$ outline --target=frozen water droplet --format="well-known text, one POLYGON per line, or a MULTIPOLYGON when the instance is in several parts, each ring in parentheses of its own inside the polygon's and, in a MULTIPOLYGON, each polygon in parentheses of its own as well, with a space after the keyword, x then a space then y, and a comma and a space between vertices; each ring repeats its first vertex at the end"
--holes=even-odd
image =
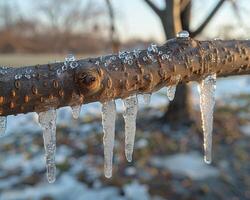
POLYGON ((57 69, 56 73, 57 71, 57 75, 61 75, 62 74, 62 70, 61 69, 57 69))
POLYGON ((213 114, 215 102, 215 98, 216 80, 216 74, 213 74, 208 76, 203 80, 199 83, 198 87, 200 95, 200 106, 201 112, 202 126, 204 138, 204 161, 209 164, 210 164, 212 160, 212 140, 213 120, 213 114))
POLYGON ((116 109, 116 105, 114 100, 111 100, 111 101, 103 103, 102 106, 102 121, 104 136, 103 135, 104 154, 104 173, 105 177, 110 178, 112 175, 112 169, 113 155, 113 151, 115 135, 115 129, 116 109))
POLYGON ((179 32, 178 31, 177 36, 179 38, 188 38, 189 36, 189 32, 184 30, 179 32))
POLYGON ((7 118, 3 116, 1 116, 0 119, 0 137, 4 135, 5 133, 6 126, 7 122, 6 118, 7 120, 7 118))
POLYGON ((53 183, 55 181, 56 177, 56 167, 55 162, 56 142, 56 110, 52 109, 44 112, 39 113, 39 122, 43 130, 43 136, 45 152, 45 156, 47 172, 47 178, 49 183, 53 183))
POLYGON ((135 58, 139 58, 140 50, 136 49, 134 49, 133 54, 135 58))
POLYGON ((71 62, 76 60, 75 56, 72 54, 68 54, 65 58, 66 63, 67 62, 71 62))
POLYGON ((96 60, 95 65, 99 66, 101 64, 99 63, 101 62, 97 61, 96 60))
POLYGON ((178 76, 172 77, 173 81, 177 82, 173 85, 167 86, 167 96, 170 101, 174 101, 172 100, 174 99, 177 85, 179 83, 180 79, 180 75, 176 75, 178 76))
POLYGON ((124 59, 126 55, 126 52, 122 52, 120 50, 118 56, 120 59, 124 59))
POLYGON ((158 48, 156 44, 152 43, 150 46, 149 48, 148 46, 148 50, 149 52, 158 53, 158 48))
POLYGON ((133 64, 133 60, 128 60, 128 64, 131 65, 133 64))
POLYGON ((169 59, 169 55, 165 54, 164 53, 161 57, 162 61, 163 60, 169 59))
POLYGON ((144 103, 147 105, 149 105, 151 100, 151 94, 143 94, 144 103))
POLYGON ((18 80, 22 78, 22 74, 16 74, 15 76, 15 80, 18 80))
POLYGON ((78 119, 80 115, 81 107, 81 105, 78 105, 70 107, 72 108, 72 115, 74 119, 78 119))
POLYGON ((125 109, 123 115, 125 123, 125 154, 126 158, 130 163, 132 160, 132 156, 133 152, 135 135, 136 131, 136 119, 138 108, 138 102, 136 94, 123 100, 124 107, 125 109))
POLYGON ((76 59, 74 55, 73 54, 69 54, 65 57, 65 61, 63 66, 62 67, 62 71, 66 71, 68 68, 69 66, 72 70, 73 69, 77 67, 78 67, 78 62, 76 62, 76 59))

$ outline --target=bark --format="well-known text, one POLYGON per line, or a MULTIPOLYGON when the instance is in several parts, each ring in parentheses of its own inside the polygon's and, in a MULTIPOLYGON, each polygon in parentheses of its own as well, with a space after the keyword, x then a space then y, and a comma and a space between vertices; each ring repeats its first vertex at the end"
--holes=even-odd
MULTIPOLYGON (((181 6, 183 2, 180 1, 166 0, 166 8, 165 12, 168 16, 161 17, 165 32, 166 38, 170 39, 175 37, 176 33, 183 29, 189 31, 190 16, 191 8, 191 1, 186 2, 185 8, 181 11, 181 6)), ((179 84, 176 89, 176 98, 171 102, 170 102, 166 112, 162 118, 163 123, 168 122, 172 126, 183 124, 184 125, 191 123, 191 115, 189 103, 189 89, 187 85, 183 84, 179 84)))
POLYGON ((148 51, 144 50, 137 54, 127 53, 125 58, 120 59, 119 55, 110 55, 97 58, 92 58, 62 63, 56 63, 41 65, 16 68, 8 68, 4 67, 0 68, 0 115, 3 116, 14 114, 45 111, 49 109, 88 103, 98 101, 103 102, 119 98, 125 98, 134 94, 150 93, 156 91, 165 86, 176 84, 174 76, 181 76, 181 83, 185 83, 191 81, 200 81, 208 75, 214 73, 219 77, 233 75, 250 74, 250 66, 249 62, 250 54, 250 41, 246 40, 238 41, 234 40, 226 41, 217 40, 209 41, 199 41, 189 38, 177 38, 168 41, 155 52, 153 60, 148 57, 148 51))

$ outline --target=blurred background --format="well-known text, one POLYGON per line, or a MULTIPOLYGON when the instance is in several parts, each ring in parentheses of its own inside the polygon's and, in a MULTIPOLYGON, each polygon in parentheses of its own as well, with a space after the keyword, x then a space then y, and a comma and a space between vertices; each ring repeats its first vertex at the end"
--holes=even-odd
MULTIPOLYGON (((142 96, 138 95, 140 106, 137 121, 137 129, 133 162, 126 162, 124 154, 124 122, 121 114, 123 110, 122 102, 117 100, 118 114, 116 125, 116 137, 114 153, 113 177, 107 180, 103 175, 103 154, 100 103, 93 103, 82 106, 81 117, 73 121, 69 107, 59 109, 57 117, 57 181, 50 185, 46 179, 42 131, 37 122, 37 115, 33 113, 15 116, 8 116, 7 135, 0 140, 0 199, 11 200, 41 199, 45 200, 92 199, 104 200, 108 199, 141 200, 152 199, 156 200, 169 199, 222 199, 233 200, 250 199, 250 92, 248 76, 221 78, 217 83, 213 138, 213 161, 211 165, 206 165, 203 160, 203 144, 199 107, 199 99, 195 83, 180 86, 177 91, 175 101, 169 105, 165 88, 153 94, 149 105, 144 105, 142 96)), ((205 1, 193 0, 130 0, 123 1, 107 0, 45 0, 41 1, 25 0, 0 0, 0 66, 20 66, 45 63, 64 60, 68 53, 73 53, 78 58, 92 57, 135 48, 147 48, 150 43, 162 44, 183 29, 188 30, 191 36, 202 40, 218 38, 223 39, 250 39, 250 29, 248 21, 250 9, 250 2, 246 0, 209 0, 205 1)))

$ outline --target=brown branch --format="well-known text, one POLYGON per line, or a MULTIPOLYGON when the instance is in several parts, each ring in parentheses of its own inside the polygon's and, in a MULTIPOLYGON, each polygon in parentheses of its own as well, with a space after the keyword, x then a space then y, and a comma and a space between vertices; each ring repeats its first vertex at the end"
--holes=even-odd
POLYGON ((191 1, 192 0, 181 0, 181 6, 180 4, 181 12, 185 10, 188 5, 191 1))
POLYGON ((214 16, 221 7, 225 1, 226 0, 219 0, 219 1, 212 11, 211 12, 207 17, 200 25, 196 30, 190 33, 191 37, 194 37, 201 33, 204 29, 214 16))
POLYGON ((167 43, 157 48, 155 46, 153 51, 145 50, 133 53, 125 53, 118 55, 110 55, 97 58, 92 58, 80 60, 34 66, 15 68, 8 68, 4 67, 0 68, 0 115, 4 116, 6 115, 31 112, 38 112, 45 111, 49 109, 88 103, 98 101, 102 102, 112 100, 110 99, 124 98, 134 94, 145 93, 150 93, 168 85, 176 84, 174 76, 181 76, 181 82, 199 81, 209 74, 217 72, 217 76, 225 76, 245 74, 250 74, 250 68, 249 60, 250 56, 250 41, 246 40, 238 41, 234 40, 226 41, 219 40, 207 41, 199 41, 188 38, 176 38, 167 41, 167 43))
POLYGON ((155 4, 150 1, 152 0, 144 0, 147 5, 159 16, 161 16, 163 11, 158 8, 155 4))

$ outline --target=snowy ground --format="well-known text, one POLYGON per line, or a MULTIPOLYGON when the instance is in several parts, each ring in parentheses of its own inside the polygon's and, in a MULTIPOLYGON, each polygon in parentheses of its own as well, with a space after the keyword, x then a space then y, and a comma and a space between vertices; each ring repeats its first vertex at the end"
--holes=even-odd
MULTIPOLYGON (((103 177, 103 166, 102 127, 99 119, 101 108, 99 103, 93 103, 83 106, 79 120, 72 120, 70 108, 64 108, 57 111, 57 137, 58 141, 56 157, 57 169, 57 181, 52 184, 47 183, 45 172, 44 153, 42 140, 41 129, 37 122, 37 116, 34 112, 26 115, 9 116, 6 136, 1 138, 0 149, 1 153, 0 158, 0 200, 44 199, 101 199, 164 199, 171 194, 153 188, 168 188, 170 183, 174 189, 173 193, 180 194, 188 196, 189 192, 185 188, 191 180, 202 185, 211 184, 205 180, 211 179, 215 181, 223 176, 225 181, 232 182, 226 172, 231 170, 230 164, 225 158, 211 166, 205 165, 202 161, 201 149, 194 147, 194 149, 187 149, 187 138, 177 131, 169 136, 169 143, 161 145, 161 136, 155 136, 154 140, 157 144, 152 143, 150 138, 151 126, 145 122, 146 131, 140 122, 135 145, 135 158, 131 165, 126 163, 123 154, 123 126, 118 121, 118 138, 116 138, 115 147, 114 169, 113 176, 110 180, 103 177), (160 172, 164 178, 164 183, 153 182, 160 172), (156 153, 154 157, 150 156, 150 151, 156 153)), ((236 77, 218 80, 216 94, 216 100, 217 106, 229 105, 233 107, 237 106, 241 102, 232 101, 230 96, 250 92, 248 77, 244 77, 236 77)), ((152 95, 150 106, 156 108, 147 113, 147 118, 160 116, 163 112, 159 108, 167 103, 166 88, 152 95)), ((195 83, 192 86, 194 108, 199 109, 199 100, 195 83)), ((246 124, 241 127, 241 132, 249 138, 250 125, 246 124)), ((139 114, 148 109, 140 96, 140 107, 139 114)), ((119 114, 123 109, 122 102, 118 100, 117 105, 119 114)), ((167 127, 161 127, 163 133, 169 131, 167 127)), ((250 190, 242 199, 250 196, 250 190)), ((195 137, 191 143, 198 144, 195 137)), ((248 173, 244 175, 250 179, 248 173)), ((206 191, 205 185, 202 192, 206 191)), ((151 128, 157 132, 157 128, 151 128)), ((215 151, 219 152, 219 146, 215 151)), ((173 196, 175 200, 178 196, 173 196)), ((238 154, 243 156, 242 152, 238 154)))

